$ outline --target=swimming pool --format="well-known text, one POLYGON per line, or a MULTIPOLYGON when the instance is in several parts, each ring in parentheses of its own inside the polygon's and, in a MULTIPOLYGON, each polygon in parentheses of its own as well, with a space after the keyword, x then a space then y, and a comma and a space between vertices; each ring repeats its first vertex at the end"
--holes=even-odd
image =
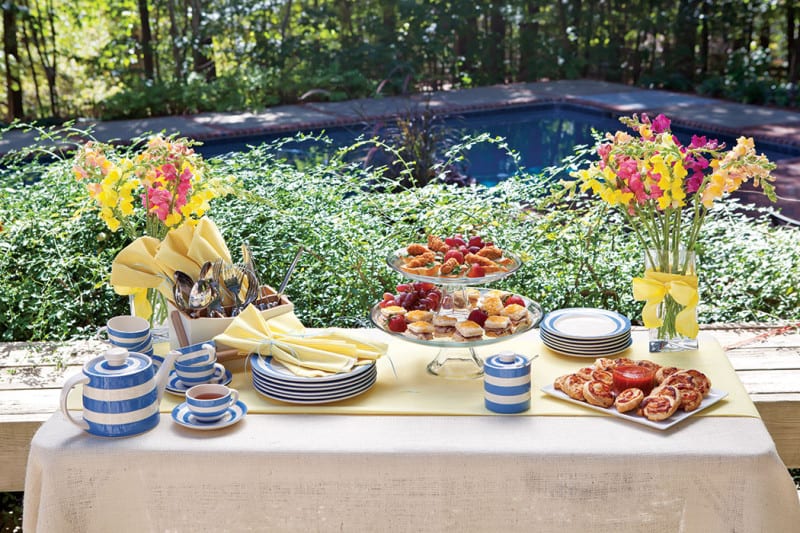
MULTIPOLYGON (((536 172, 547 166, 556 165, 564 158, 574 153, 575 145, 593 145, 592 128, 602 132, 627 129, 612 112, 581 105, 564 103, 547 103, 466 113, 444 117, 442 122, 452 138, 485 133, 504 138, 509 146, 520 154, 519 169, 536 172)), ((491 186, 516 173, 517 167, 505 151, 490 143, 479 143, 466 153, 466 172, 479 183, 491 186)), ((257 145, 287 137, 293 133, 275 133, 271 134, 206 141, 198 150, 208 157, 246 150, 248 145, 257 145)), ((340 126, 324 129, 325 135, 329 137, 337 147, 350 145, 360 134, 370 138, 375 132, 375 125, 356 124, 351 126, 340 126)), ((756 150, 764 153, 773 161, 800 156, 800 148, 756 140, 756 150)), ((729 147, 735 145, 735 137, 685 128, 673 123, 672 130, 682 143, 689 144, 692 134, 705 135, 725 143, 729 147)), ((299 157, 308 152, 311 144, 291 142, 283 146, 288 155, 299 157)), ((313 129, 304 133, 319 134, 323 129, 313 129)))

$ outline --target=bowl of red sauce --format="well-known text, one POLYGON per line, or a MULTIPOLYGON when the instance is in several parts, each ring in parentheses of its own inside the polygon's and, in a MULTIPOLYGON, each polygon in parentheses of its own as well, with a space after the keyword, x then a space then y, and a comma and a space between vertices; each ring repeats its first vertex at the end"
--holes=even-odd
POLYGON ((629 388, 636 388, 641 389, 645 396, 649 394, 653 388, 654 384, 655 373, 653 369, 642 366, 634 365, 621 365, 614 368, 612 372, 613 378, 613 389, 616 395, 629 388))

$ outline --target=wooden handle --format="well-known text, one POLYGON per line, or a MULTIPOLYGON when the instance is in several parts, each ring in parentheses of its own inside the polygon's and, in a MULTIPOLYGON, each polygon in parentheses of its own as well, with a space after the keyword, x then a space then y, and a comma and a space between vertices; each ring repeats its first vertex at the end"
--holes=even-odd
POLYGON ((217 360, 221 362, 229 361, 230 360, 245 357, 240 355, 237 349, 232 348, 232 349, 219 350, 216 352, 217 360))
POLYGON ((185 331, 182 320, 180 311, 174 309, 171 313, 171 317, 174 329, 180 346, 185 347, 189 345, 188 338, 185 331))

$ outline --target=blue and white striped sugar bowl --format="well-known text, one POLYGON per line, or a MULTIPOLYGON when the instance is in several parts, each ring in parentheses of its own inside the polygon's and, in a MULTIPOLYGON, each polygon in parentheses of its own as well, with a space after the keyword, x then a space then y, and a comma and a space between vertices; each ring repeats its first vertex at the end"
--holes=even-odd
POLYGON ((488 357, 484 365, 484 385, 485 405, 487 409, 500 413, 518 413, 530 409, 531 389, 531 360, 521 355, 511 352, 502 352, 488 357))
POLYGON ((60 408, 67 418, 80 428, 94 435, 109 437, 124 437, 148 431, 159 423, 159 407, 177 352, 171 351, 157 372, 151 358, 141 353, 129 352, 123 348, 116 347, 108 350, 101 356, 88 361, 84 366, 82 373, 73 376, 67 380, 61 393, 60 408), (83 385, 83 416, 75 419, 67 408, 67 399, 70 392, 78 383, 83 385))

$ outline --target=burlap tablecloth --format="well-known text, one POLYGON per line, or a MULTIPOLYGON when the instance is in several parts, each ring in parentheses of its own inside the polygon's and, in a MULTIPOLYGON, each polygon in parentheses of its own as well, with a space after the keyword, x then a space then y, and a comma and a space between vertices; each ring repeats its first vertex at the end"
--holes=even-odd
MULTIPOLYGON (((174 424, 165 412, 157 428, 140 436, 117 440, 91 437, 55 414, 33 438, 26 479, 24 531, 136 532, 149 531, 610 531, 795 532, 800 521, 800 506, 792 482, 766 430, 729 365, 713 339, 701 338, 701 348, 688 365, 708 372, 717 387, 730 393, 727 401, 666 431, 658 431, 534 394, 535 411, 525 416, 451 416, 489 413, 483 409, 481 383, 443 381, 425 376, 424 365, 433 355, 412 344, 389 352, 399 377, 381 365, 379 384, 361 399, 334 406, 288 406, 258 396, 245 398, 251 411, 241 423, 215 432, 197 432, 174 424), (448 411, 402 416, 427 409, 425 395, 448 400, 448 411)), ((535 392, 566 367, 575 368, 586 362, 545 352, 533 335, 520 340, 519 351, 540 351, 533 368, 535 392)), ((249 376, 240 373, 240 387, 245 391, 249 376)))

